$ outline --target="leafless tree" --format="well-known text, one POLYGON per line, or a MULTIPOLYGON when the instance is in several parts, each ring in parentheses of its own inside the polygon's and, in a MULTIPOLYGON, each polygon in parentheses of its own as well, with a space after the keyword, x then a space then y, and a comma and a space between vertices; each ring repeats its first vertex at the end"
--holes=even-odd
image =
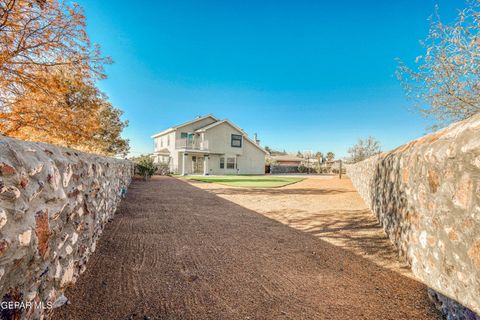
POLYGON ((370 136, 366 139, 359 139, 357 143, 348 150, 350 156, 348 160, 353 163, 359 162, 364 160, 381 152, 380 144, 378 140, 370 136))
POLYGON ((437 120, 434 127, 441 127, 453 122, 467 118, 480 111, 480 0, 472 0, 467 2, 467 7, 459 12, 454 22, 450 24, 443 23, 438 12, 438 6, 431 20, 429 35, 421 44, 425 50, 425 54, 416 58, 414 68, 410 67, 400 61, 397 72, 397 77, 401 82, 407 95, 415 101, 414 107, 425 116, 437 120))

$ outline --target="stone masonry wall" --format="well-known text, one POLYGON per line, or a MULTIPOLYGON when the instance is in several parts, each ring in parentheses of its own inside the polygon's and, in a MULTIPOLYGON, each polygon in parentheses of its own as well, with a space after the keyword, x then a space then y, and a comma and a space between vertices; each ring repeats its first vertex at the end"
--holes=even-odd
POLYGON ((428 286, 480 314, 480 114, 471 118, 406 144, 390 152, 379 155, 348 167, 347 172, 357 190, 379 220, 389 238, 395 243, 401 256, 405 257, 411 265, 413 273, 428 286))
POLYGON ((0 319, 37 319, 49 314, 50 307, 62 305, 66 300, 63 294, 64 289, 75 282, 80 273, 85 271, 87 259, 94 252, 96 243, 105 225, 114 214, 120 200, 131 180, 132 165, 128 161, 82 153, 77 151, 46 144, 26 142, 0 136, 0 319))

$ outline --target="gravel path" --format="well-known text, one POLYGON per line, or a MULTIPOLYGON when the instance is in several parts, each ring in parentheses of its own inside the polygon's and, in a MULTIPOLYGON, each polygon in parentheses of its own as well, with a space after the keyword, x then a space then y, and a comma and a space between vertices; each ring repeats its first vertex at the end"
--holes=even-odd
MULTIPOLYGON (((167 177, 156 177, 148 183, 138 181, 132 182, 127 199, 123 201, 113 221, 109 223, 85 272, 74 287, 65 292, 72 303, 57 310, 53 319, 298 319, 440 319, 428 300, 425 286, 406 276, 320 238, 314 234, 296 229, 214 194, 212 190, 202 190, 187 182, 167 177)), ((270 191, 280 192, 283 188, 270 191)), ((309 192, 318 193, 314 188, 309 192)))

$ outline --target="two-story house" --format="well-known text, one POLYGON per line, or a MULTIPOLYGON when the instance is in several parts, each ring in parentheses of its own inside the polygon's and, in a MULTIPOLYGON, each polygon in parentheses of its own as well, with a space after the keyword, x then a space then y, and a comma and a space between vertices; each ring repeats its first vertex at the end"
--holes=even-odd
POLYGON ((154 154, 155 162, 168 164, 171 172, 184 175, 191 174, 217 175, 234 174, 264 174, 266 151, 259 146, 259 141, 250 139, 244 131, 228 120, 220 120, 211 115, 207 115, 168 129, 152 136, 154 140, 154 154))

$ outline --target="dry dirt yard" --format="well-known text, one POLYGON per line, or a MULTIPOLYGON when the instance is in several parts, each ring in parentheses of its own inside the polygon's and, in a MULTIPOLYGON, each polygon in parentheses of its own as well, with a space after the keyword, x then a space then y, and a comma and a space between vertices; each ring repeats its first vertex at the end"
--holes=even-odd
POLYGON ((309 176, 303 181, 280 188, 264 189, 251 189, 228 187, 218 184, 189 181, 197 187, 208 191, 227 200, 231 201, 291 227, 313 235, 334 245, 360 255, 376 264, 407 276, 413 277, 407 265, 399 260, 398 255, 394 247, 386 237, 376 219, 367 206, 356 191, 348 177, 340 179, 336 176, 309 176))
POLYGON ((408 270, 398 263, 393 249, 348 180, 309 179, 294 185, 276 189, 244 189, 164 177, 156 177, 150 182, 134 181, 112 222, 108 224, 84 273, 74 287, 68 289, 66 295, 72 303, 55 310, 54 319, 335 319, 441 319, 427 297, 425 286, 408 276, 408 270))

